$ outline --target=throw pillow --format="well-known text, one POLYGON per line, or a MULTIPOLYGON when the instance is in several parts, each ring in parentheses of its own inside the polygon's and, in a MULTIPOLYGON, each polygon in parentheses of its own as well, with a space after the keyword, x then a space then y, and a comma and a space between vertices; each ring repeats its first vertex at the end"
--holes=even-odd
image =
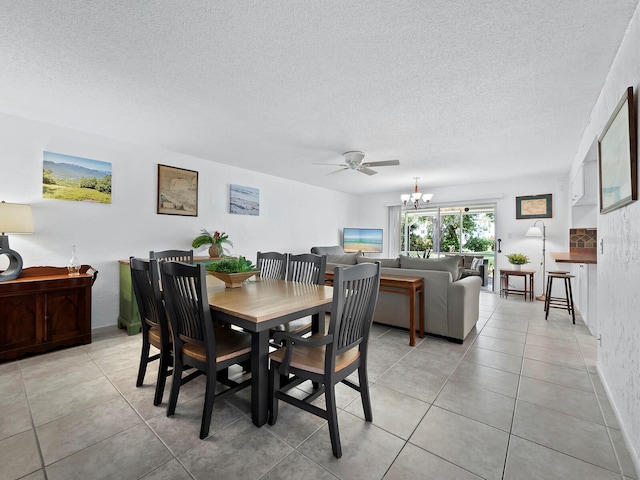
POLYGON ((483 262, 483 258, 481 258, 475 257, 472 262, 471 265, 471 269, 474 270, 479 270, 480 264, 481 266, 483 262))
POLYGON ((381 267, 394 268, 400 268, 400 262, 399 258, 392 259, 378 258, 367 257, 363 256, 359 256, 357 259, 357 264, 364 263, 374 263, 378 260, 381 264, 381 267))
POLYGON ((435 259, 426 259, 404 256, 400 256, 400 262, 401 268, 444 271, 451 273, 452 282, 459 279, 460 274, 458 266, 459 265, 459 261, 458 257, 447 257, 435 259))
POLYGON ((357 257, 362 255, 360 251, 355 253, 348 253, 339 255, 331 254, 327 254, 327 263, 339 264, 348 265, 355 265, 357 262, 357 257))

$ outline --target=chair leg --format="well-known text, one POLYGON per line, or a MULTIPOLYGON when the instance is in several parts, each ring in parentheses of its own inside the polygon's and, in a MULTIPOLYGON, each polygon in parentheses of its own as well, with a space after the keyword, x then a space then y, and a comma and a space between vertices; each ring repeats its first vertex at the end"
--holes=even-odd
POLYGON ((209 432, 215 398, 216 378, 216 372, 209 371, 206 376, 207 380, 206 381, 205 397, 200 434, 200 439, 203 439, 207 437, 209 432))
POLYGON ((156 382, 156 387, 155 391, 154 402, 153 402, 155 406, 159 405, 162 401, 163 396, 169 369, 171 366, 171 356, 165 353, 166 352, 161 352, 159 360, 158 376, 156 382))
POLYGON ((365 365, 361 365, 358 371, 360 391, 362 404, 365 417, 365 421, 372 422, 372 412, 369 389, 368 377, 365 365))
POLYGON ((570 310, 572 317, 573 324, 575 324, 575 314, 573 298, 572 291, 571 283, 571 279, 567 277, 566 281, 568 286, 568 298, 567 302, 570 307, 570 310))
POLYGON ((552 285, 553 277, 549 275, 547 286, 547 290, 545 298, 545 320, 549 319, 548 318, 550 307, 551 294, 552 290, 552 285))
POLYGON ((339 434, 338 425, 335 392, 335 383, 330 385, 325 385, 325 396, 327 416, 329 431, 333 453, 336 458, 341 458, 342 454, 341 445, 339 434))
POLYGON ((272 365, 269 371, 269 378, 268 401, 268 421, 269 425, 273 425, 276 423, 278 414, 278 400, 275 396, 275 393, 279 390, 280 384, 280 375, 276 368, 272 365))
POLYGON ((172 383, 168 407, 167 410, 167 416, 170 416, 174 414, 177 403, 179 392, 181 385, 183 366, 182 359, 174 357, 174 366, 172 379, 172 383))
MULTIPOLYGON (((138 374, 136 383, 136 387, 142 386, 146 372, 148 360, 150 349, 150 345, 147 339, 143 337, 143 342, 140 361, 138 374)), ((142 335, 146 335, 146 333, 142 331, 142 335)))

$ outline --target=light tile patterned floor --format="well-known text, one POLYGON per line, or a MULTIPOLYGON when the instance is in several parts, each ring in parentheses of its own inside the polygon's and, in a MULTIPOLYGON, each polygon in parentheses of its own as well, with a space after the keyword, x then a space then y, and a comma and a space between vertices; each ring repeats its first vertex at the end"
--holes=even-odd
POLYGON ((409 347, 407 332, 374 325, 369 366, 374 423, 365 423, 358 394, 344 386, 338 389, 339 420, 344 456, 339 460, 332 457, 326 421, 283 404, 277 425, 254 428, 249 418, 249 389, 215 405, 210 437, 203 441, 197 439, 205 384, 199 379, 183 387, 175 417, 165 417, 167 390, 163 404, 155 408, 152 403, 155 368, 150 368, 143 388, 134 387, 141 340, 112 328, 95 333, 93 344, 51 353, 0 366, 0 479, 238 479, 506 479, 637 479, 622 436, 595 369, 595 341, 580 321, 573 326, 566 312, 554 311, 545 322, 541 302, 525 302, 520 298, 500 299, 496 294, 481 293, 481 317, 476 329, 462 345, 427 337, 414 348, 409 347))

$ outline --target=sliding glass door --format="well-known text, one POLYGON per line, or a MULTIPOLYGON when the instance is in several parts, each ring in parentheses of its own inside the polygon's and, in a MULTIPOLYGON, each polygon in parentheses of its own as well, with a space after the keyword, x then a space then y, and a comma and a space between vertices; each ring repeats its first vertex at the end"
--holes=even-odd
POLYGON ((482 256, 489 259, 489 276, 492 277, 495 260, 494 242, 495 228, 495 205, 484 204, 480 205, 430 207, 416 210, 404 210, 401 219, 401 251, 406 255, 432 258, 454 253, 482 256))

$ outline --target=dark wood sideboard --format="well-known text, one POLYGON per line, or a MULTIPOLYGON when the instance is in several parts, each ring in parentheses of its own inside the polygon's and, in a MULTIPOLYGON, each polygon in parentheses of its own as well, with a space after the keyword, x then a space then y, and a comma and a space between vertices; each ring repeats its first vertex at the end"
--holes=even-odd
POLYGON ((25 355, 45 352, 59 347, 91 343, 91 288, 97 277, 98 272, 89 265, 82 265, 79 275, 69 275, 66 267, 52 267, 46 266, 24 268, 19 278, 10 281, 0 282, 0 362, 15 359, 25 355))

